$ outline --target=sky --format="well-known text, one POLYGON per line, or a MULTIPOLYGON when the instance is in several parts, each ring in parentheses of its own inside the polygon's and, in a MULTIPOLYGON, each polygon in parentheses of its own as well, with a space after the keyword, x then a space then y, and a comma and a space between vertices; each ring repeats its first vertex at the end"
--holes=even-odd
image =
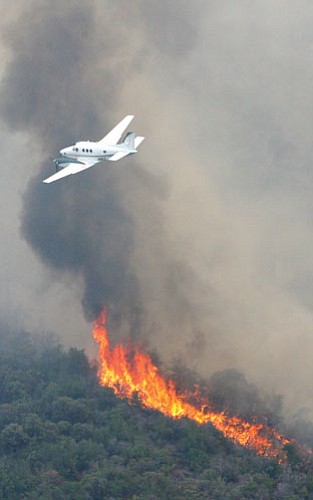
POLYGON ((193 1, 82 1, 17 0, 12 6, 3 5, 4 15, 0 21, 0 135, 2 152, 0 277, 0 316, 17 325, 38 332, 56 332, 64 343, 92 351, 91 324, 104 305, 108 308, 110 333, 115 341, 130 336, 141 339, 166 364, 177 358, 204 377, 224 368, 236 368, 260 388, 284 395, 286 411, 293 415, 304 409, 313 419, 313 262, 312 133, 313 111, 313 5, 307 1, 193 1), (99 140, 128 113, 136 116, 130 128, 146 138, 137 155, 113 164, 105 163, 49 186, 41 182, 53 172, 52 160, 60 149, 82 139, 99 140))

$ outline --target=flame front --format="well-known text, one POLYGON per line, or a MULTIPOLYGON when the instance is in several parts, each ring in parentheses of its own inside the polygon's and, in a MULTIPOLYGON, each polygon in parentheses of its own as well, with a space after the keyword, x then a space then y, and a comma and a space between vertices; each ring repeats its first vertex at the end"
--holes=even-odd
POLYGON ((249 423, 237 417, 231 417, 223 413, 219 413, 209 410, 210 404, 195 394, 191 395, 200 403, 198 408, 186 400, 187 395, 178 394, 174 381, 163 378, 147 353, 140 351, 139 346, 130 343, 125 346, 121 343, 111 349, 108 334, 105 326, 106 318, 104 310, 95 322, 93 330, 93 337, 99 345, 99 354, 100 362, 98 374, 100 384, 112 388, 117 396, 130 400, 136 393, 140 402, 143 406, 157 410, 170 417, 178 419, 186 417, 195 421, 200 424, 211 423, 228 438, 238 444, 254 449, 259 454, 271 458, 277 458, 280 462, 286 458, 283 446, 290 442, 273 429, 259 423, 249 423))

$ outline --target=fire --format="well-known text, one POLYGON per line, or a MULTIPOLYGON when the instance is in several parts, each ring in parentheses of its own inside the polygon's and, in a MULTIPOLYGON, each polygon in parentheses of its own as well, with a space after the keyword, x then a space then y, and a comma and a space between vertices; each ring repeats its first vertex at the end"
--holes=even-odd
POLYGON ((104 310, 95 322, 93 330, 93 337, 99 345, 99 354, 100 362, 98 374, 100 384, 112 388, 116 395, 130 400, 136 393, 141 404, 145 407, 155 409, 170 417, 177 419, 186 417, 195 421, 199 424, 211 423, 228 438, 238 444, 254 449, 258 454, 283 461, 286 457, 283 447, 290 442, 273 429, 265 425, 247 422, 237 417, 211 411, 210 404, 195 393, 191 396, 198 401, 198 408, 187 401, 187 397, 192 395, 184 395, 178 394, 174 381, 163 378, 158 369, 153 363, 150 356, 146 353, 140 351, 140 347, 131 343, 125 345, 121 343, 111 348, 106 326, 106 315, 104 310))

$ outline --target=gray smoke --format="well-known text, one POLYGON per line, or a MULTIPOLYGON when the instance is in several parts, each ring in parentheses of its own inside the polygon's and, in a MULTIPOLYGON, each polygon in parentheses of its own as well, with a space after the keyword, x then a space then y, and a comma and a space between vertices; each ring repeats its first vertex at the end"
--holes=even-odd
MULTIPOLYGON (((160 249, 166 252, 164 245, 164 232, 158 206, 159 199, 163 197, 166 183, 132 162, 128 172, 119 167, 98 169, 93 176, 83 175, 66 182, 47 187, 40 182, 45 175, 42 167, 37 175, 31 180, 25 193, 22 220, 22 235, 47 265, 61 273, 76 273, 83 277, 84 287, 83 305, 88 318, 93 319, 105 305, 109 308, 111 322, 126 325, 131 332, 140 330, 140 321, 145 315, 145 306, 136 274, 131 262, 137 245, 134 216, 121 200, 125 189, 140 192, 140 199, 136 200, 136 209, 145 215, 147 224, 156 235, 160 249)), ((74 1, 66 4, 52 5, 46 2, 28 8, 18 21, 5 29, 5 40, 14 50, 14 56, 3 80, 1 92, 1 114, 6 123, 14 130, 27 129, 41 144, 52 153, 65 144, 73 142, 77 138, 98 138, 104 129, 103 120, 108 110, 118 99, 118 93, 121 83, 110 68, 116 56, 114 50, 114 29, 109 30, 98 40, 95 8, 74 1), (95 49, 101 43, 101 63, 104 67, 96 81, 92 78, 97 69, 99 55, 95 49), (23 22, 26 14, 30 22, 23 22)), ((169 258, 169 291, 178 309, 182 299, 178 294, 184 282, 185 268, 169 258)), ((48 159, 42 163, 49 165, 48 159)))
MULTIPOLYGON (((288 0, 283 7, 264 0, 250 3, 220 1, 170 2, 72 2, 22 1, 11 7, 7 20, 2 20, 2 51, 7 62, 3 72, 0 93, 0 111, 5 125, 37 142, 32 176, 24 189, 21 227, 23 237, 51 271, 52 279, 84 289, 82 300, 87 319, 93 318, 104 304, 109 308, 114 337, 130 333, 144 338, 168 360, 175 356, 182 358, 188 366, 206 376, 217 370, 232 368, 244 371, 248 379, 268 390, 283 392, 290 407, 313 406, 311 385, 313 344, 311 340, 313 276, 312 170, 312 29, 313 6, 302 10, 299 4, 288 0), (59 149, 80 139, 99 139, 128 112, 136 115, 134 129, 148 138, 135 158, 112 166, 106 164, 48 187, 40 181, 50 173, 48 156, 54 156, 59 149)), ((21 160, 12 154, 12 166, 21 160)))

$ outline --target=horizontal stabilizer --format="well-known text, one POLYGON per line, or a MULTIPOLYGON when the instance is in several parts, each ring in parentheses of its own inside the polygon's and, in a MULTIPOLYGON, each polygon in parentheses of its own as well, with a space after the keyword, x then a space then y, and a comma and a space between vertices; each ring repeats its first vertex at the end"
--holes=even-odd
POLYGON ((134 141, 134 145, 135 149, 137 149, 141 143, 142 143, 145 138, 146 137, 138 136, 137 136, 134 141))

